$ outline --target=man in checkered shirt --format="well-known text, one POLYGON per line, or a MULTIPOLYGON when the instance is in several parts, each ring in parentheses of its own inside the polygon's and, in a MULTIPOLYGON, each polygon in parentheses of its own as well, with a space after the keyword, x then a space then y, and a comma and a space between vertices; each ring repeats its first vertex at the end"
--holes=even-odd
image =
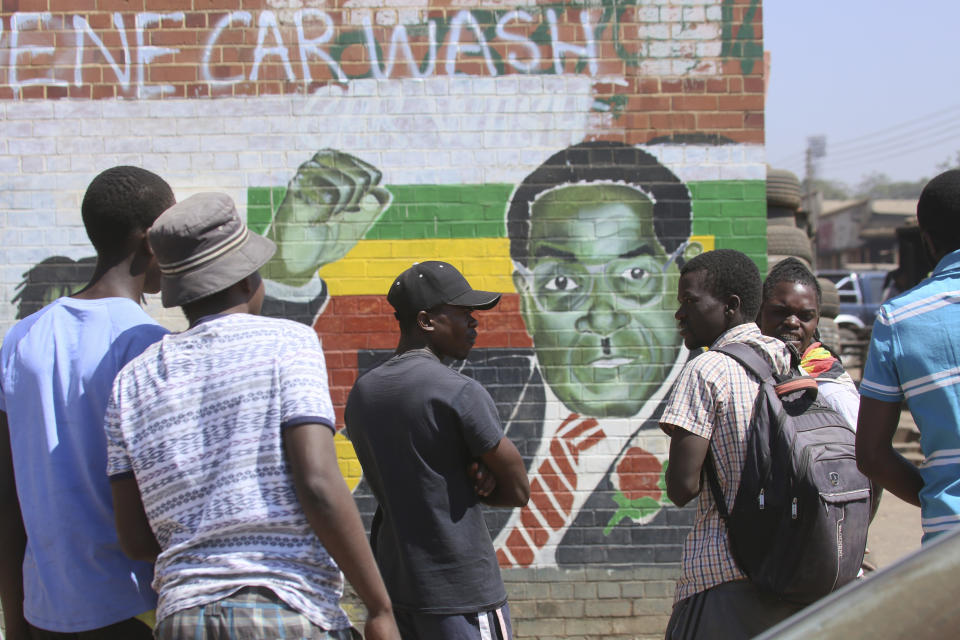
POLYGON ((719 517, 711 492, 701 486, 702 469, 709 450, 715 463, 728 510, 732 510, 742 471, 748 430, 759 381, 732 358, 711 350, 735 341, 751 345, 782 374, 789 370, 790 354, 786 345, 778 339, 762 335, 754 321, 760 306, 762 283, 757 267, 746 255, 736 250, 722 249, 698 255, 683 266, 678 288, 679 307, 675 316, 687 349, 711 348, 686 364, 668 398, 659 426, 672 438, 666 480, 668 497, 680 507, 699 496, 695 523, 684 544, 681 574, 676 587, 674 608, 666 633, 667 639, 710 638, 750 638, 796 612, 800 606, 779 601, 776 597, 759 591, 739 569, 730 553, 726 529, 719 517))

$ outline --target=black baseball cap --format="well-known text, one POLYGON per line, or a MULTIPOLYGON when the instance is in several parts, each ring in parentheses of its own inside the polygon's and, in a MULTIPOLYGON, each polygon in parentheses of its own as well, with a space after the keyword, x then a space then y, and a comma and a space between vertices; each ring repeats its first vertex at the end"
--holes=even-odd
POLYGON ((392 284, 387 295, 388 302, 399 312, 417 312, 430 309, 443 304, 466 307, 483 310, 492 308, 500 301, 501 294, 473 289, 461 273, 451 264, 440 261, 425 261, 413 265, 398 276, 392 284))

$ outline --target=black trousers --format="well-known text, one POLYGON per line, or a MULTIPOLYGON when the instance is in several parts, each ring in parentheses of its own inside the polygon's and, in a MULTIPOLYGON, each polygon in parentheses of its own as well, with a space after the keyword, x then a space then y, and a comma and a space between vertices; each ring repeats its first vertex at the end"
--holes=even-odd
POLYGON ((784 601, 773 595, 759 590, 749 581, 743 580, 724 583, 693 595, 675 604, 665 635, 666 640, 746 640, 759 634, 802 609, 805 605, 784 601))
POLYGON ((148 625, 135 618, 131 618, 108 626, 83 632, 56 632, 39 629, 30 625, 30 640, 152 640, 153 636, 152 631, 148 625))

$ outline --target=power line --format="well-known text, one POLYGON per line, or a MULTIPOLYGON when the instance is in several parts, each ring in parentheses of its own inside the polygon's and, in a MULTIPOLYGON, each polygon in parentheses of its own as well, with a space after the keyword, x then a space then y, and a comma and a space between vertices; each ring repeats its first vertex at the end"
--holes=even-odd
MULTIPOLYGON (((855 150, 863 150, 867 152, 871 152, 878 148, 903 139, 941 131, 941 127, 951 123, 953 119, 949 117, 939 117, 945 114, 960 115, 960 105, 953 105, 943 109, 872 132, 827 145, 829 150, 839 148, 841 152, 851 152, 855 150), (865 140, 870 140, 865 144, 856 144, 865 140), (921 126, 911 126, 921 122, 921 126), (890 132, 896 132, 891 137, 890 132)), ((794 165, 803 160, 806 152, 797 152, 781 158, 777 165, 794 165)))
POLYGON ((919 141, 932 142, 948 139, 943 137, 960 131, 960 120, 951 127, 928 132, 920 135, 899 136, 888 140, 880 144, 865 148, 853 148, 833 154, 828 153, 826 157, 843 160, 869 156, 907 144, 914 144, 919 141))
MULTIPOLYGON (((898 148, 892 153, 886 155, 876 156, 874 160, 884 160, 931 148, 929 144, 922 144, 914 147, 898 148)), ((824 164, 834 169, 840 169, 849 167, 862 163, 854 159, 847 159, 833 162, 827 160, 824 164)), ((944 142, 960 139, 960 133, 944 138, 941 140, 944 142)))

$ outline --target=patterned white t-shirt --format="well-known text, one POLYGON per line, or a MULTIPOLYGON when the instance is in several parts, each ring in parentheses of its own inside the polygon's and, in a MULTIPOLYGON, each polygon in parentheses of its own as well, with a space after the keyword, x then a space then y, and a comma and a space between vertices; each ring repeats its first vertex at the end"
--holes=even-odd
POLYGON ((305 423, 319 423, 334 428, 335 419, 328 389, 325 362, 317 335, 309 327, 289 321, 241 314, 208 317, 188 331, 167 336, 124 367, 116 379, 106 415, 109 476, 135 475, 149 521, 163 551, 157 559, 153 586, 159 595, 158 620, 184 609, 220 600, 246 585, 271 588, 285 602, 328 631, 349 627, 349 620, 339 606, 343 585, 342 574, 312 531, 301 508, 283 449, 282 429, 305 423))

